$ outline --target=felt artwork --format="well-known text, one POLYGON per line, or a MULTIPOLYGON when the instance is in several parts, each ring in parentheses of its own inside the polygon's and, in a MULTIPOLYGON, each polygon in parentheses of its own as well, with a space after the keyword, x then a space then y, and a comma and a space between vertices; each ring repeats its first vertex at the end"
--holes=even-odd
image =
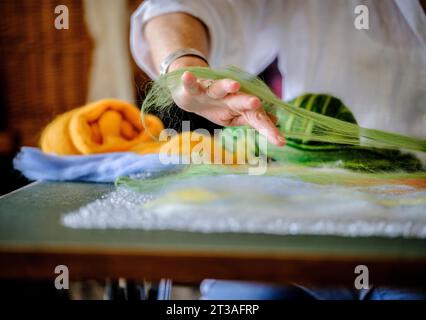
POLYGON ((344 169, 328 168, 312 168, 301 165, 285 165, 276 163, 270 165, 266 174, 262 176, 248 176, 242 166, 194 165, 184 167, 178 172, 159 174, 143 179, 120 178, 117 182, 117 190, 96 201, 63 216, 62 223, 66 226, 73 228, 101 229, 106 228, 158 230, 176 230, 198 232, 227 232, 281 234, 308 234, 352 236, 368 236, 426 238, 426 174, 398 173, 382 173, 373 175, 344 169))

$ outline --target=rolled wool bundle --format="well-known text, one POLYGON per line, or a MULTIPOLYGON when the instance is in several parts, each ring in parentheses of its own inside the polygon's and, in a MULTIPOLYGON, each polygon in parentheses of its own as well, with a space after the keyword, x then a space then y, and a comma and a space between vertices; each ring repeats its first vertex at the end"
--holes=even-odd
POLYGON ((185 132, 160 138, 164 126, 161 120, 155 116, 141 113, 137 107, 122 100, 109 99, 98 101, 79 108, 74 109, 58 116, 43 130, 40 141, 42 152, 60 155, 81 155, 116 152, 134 152, 140 154, 160 153, 164 156, 174 156, 179 155, 192 158, 187 162, 193 162, 196 156, 205 163, 222 162, 225 157, 232 159, 232 155, 211 136, 193 132, 185 132))
POLYGON ((40 144, 42 150, 47 153, 53 153, 59 155, 80 155, 111 152, 126 151, 133 151, 139 153, 156 153, 163 144, 156 140, 164 127, 160 119, 152 115, 144 115, 144 125, 142 125, 140 118, 140 110, 135 106, 124 101, 112 99, 105 99, 74 109, 56 117, 43 131, 41 135, 40 144))

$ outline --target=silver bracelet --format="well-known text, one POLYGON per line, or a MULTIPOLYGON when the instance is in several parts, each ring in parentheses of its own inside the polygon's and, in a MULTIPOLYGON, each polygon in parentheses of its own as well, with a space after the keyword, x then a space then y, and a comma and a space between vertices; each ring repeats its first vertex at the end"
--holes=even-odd
POLYGON ((203 60, 208 64, 207 58, 199 51, 195 49, 191 48, 182 48, 168 55, 163 61, 160 66, 160 76, 165 74, 167 73, 170 66, 174 61, 181 57, 186 56, 194 56, 198 57, 203 60))

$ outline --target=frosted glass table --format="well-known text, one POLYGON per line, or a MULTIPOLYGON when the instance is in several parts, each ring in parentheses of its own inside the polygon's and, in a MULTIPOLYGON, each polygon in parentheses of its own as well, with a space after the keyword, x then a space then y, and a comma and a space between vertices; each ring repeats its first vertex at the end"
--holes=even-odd
POLYGON ((86 204, 113 190, 114 186, 106 184, 37 182, 0 198, 0 278, 39 279, 53 279, 55 266, 60 265, 68 266, 71 280, 117 278, 157 280, 163 278, 170 278, 179 283, 196 283, 205 278, 232 279, 262 281, 278 283, 293 282, 304 283, 353 285, 356 276, 354 272, 356 265, 366 265, 369 269, 370 281, 374 284, 426 286, 426 240, 394 238, 354 238, 323 236, 283 236, 259 234, 209 234, 167 231, 121 230, 84 230, 64 227, 60 222, 61 216, 86 204))

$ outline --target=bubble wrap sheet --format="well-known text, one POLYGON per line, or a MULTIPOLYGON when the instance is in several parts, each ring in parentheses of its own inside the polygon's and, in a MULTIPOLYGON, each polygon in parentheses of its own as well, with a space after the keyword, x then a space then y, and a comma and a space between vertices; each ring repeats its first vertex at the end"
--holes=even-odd
POLYGON ((221 176, 197 178, 174 183, 155 193, 139 193, 125 187, 120 187, 115 191, 75 211, 63 216, 62 222, 66 227, 77 228, 102 229, 107 228, 157 230, 175 230, 201 232, 230 232, 279 234, 288 235, 303 234, 357 236, 372 236, 426 238, 426 192, 410 186, 397 184, 361 187, 350 187, 338 185, 324 185, 304 182, 299 179, 286 176, 256 176, 225 175, 221 176))

